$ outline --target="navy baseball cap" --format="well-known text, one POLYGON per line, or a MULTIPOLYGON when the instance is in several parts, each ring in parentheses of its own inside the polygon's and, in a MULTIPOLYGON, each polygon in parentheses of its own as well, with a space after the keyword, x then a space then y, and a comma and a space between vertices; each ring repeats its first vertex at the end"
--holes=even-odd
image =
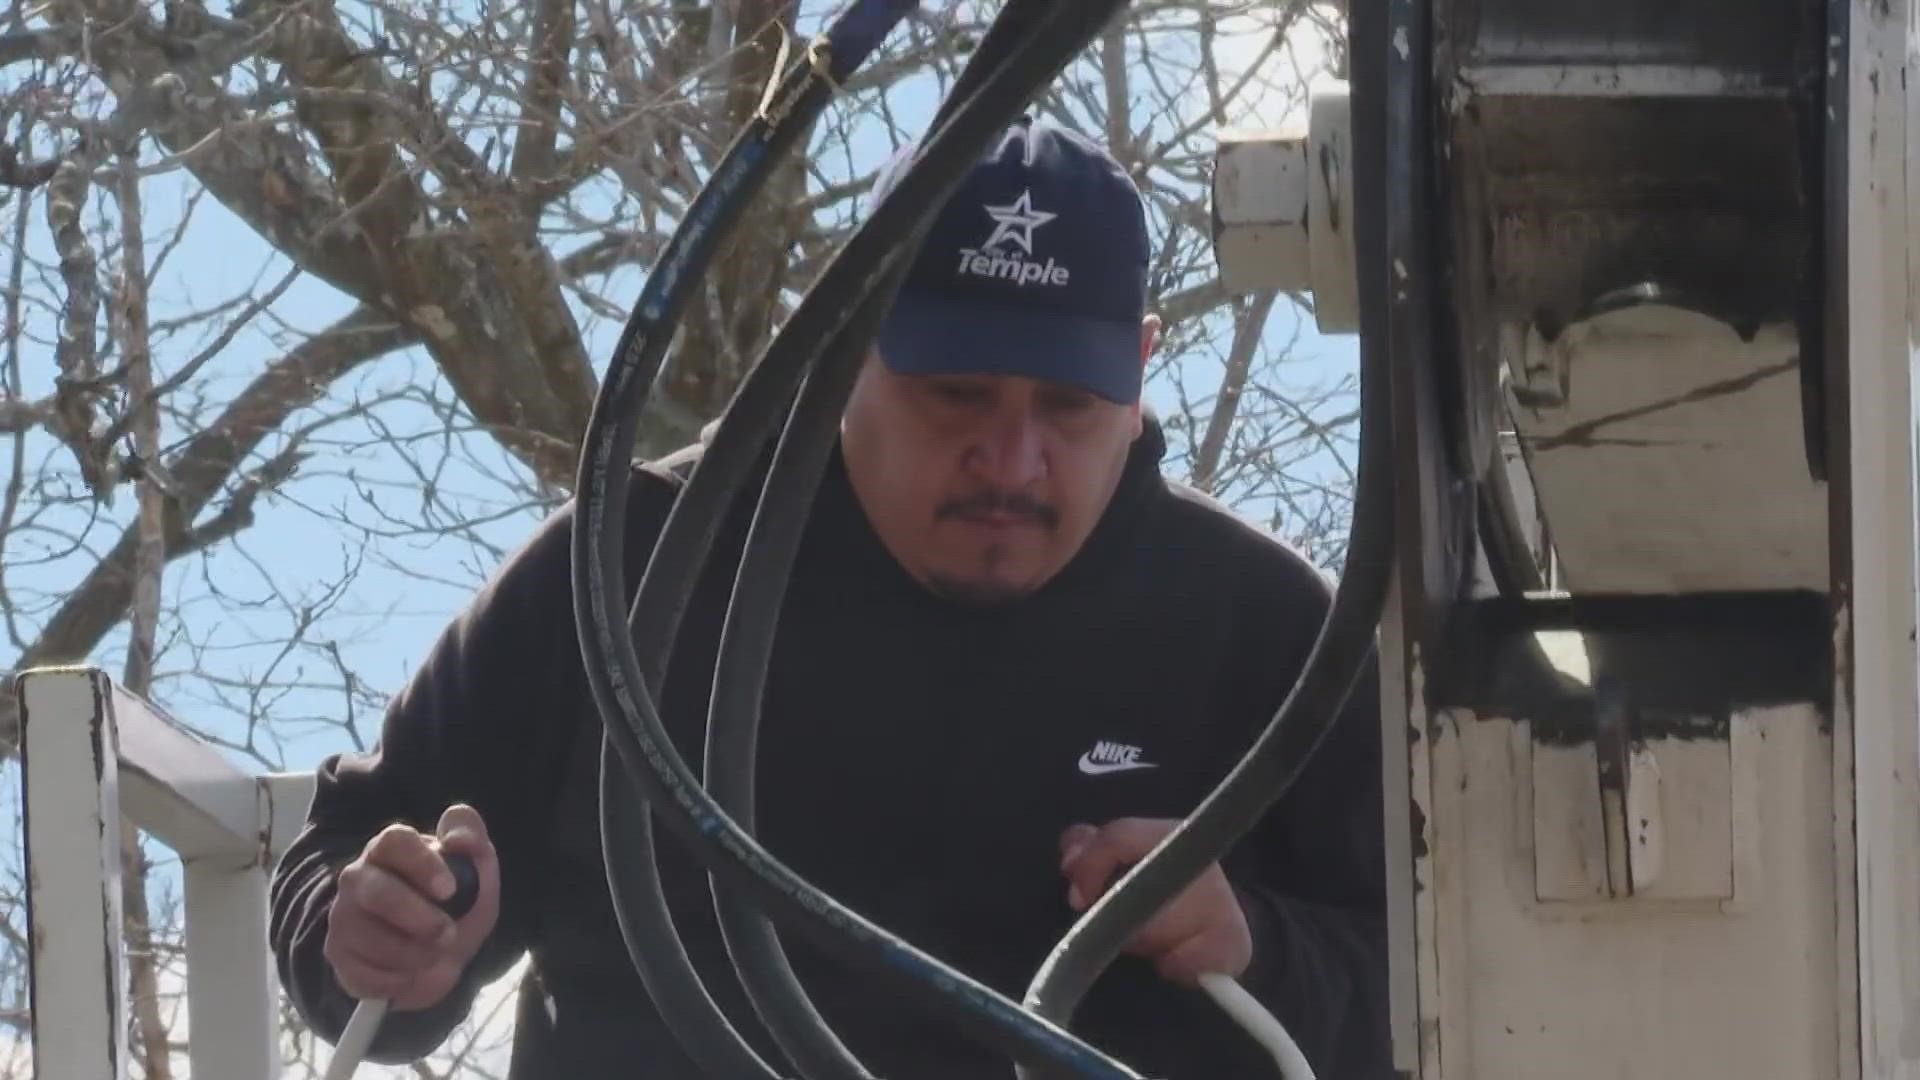
MULTIPOLYGON (((1135 404, 1141 393, 1141 324, 1146 311, 1149 246, 1143 200, 1124 168, 1095 142, 1072 132, 1023 116, 978 160, 933 223, 876 340, 884 364, 902 374, 1017 375, 1074 385, 1121 404, 1135 404)), ((890 160, 876 181, 873 200, 885 195, 913 154, 910 146, 890 160)))

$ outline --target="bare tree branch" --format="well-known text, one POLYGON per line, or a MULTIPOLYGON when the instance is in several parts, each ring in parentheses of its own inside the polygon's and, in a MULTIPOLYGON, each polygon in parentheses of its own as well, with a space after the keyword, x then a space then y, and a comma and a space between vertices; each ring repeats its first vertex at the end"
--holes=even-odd
POLYGON ((97 343, 98 293, 95 251, 81 223, 81 213, 90 185, 88 156, 83 152, 61 161, 48 185, 47 220, 58 253, 60 272, 66 288, 66 315, 55 356, 59 374, 52 414, 54 432, 74 451, 84 479, 100 498, 106 498, 109 484, 105 448, 93 438, 99 400, 97 343))
MULTIPOLYGON (((316 401, 334 381, 357 366, 413 341, 408 330, 361 308, 275 363, 229 404, 219 419, 188 442, 167 467, 173 483, 166 516, 166 546, 169 559, 185 554, 196 516, 212 501, 254 447, 296 411, 316 401)), ((82 659, 124 616, 131 599, 138 533, 130 530, 86 576, 17 661, 15 670, 82 659)), ((18 727, 9 696, 0 698, 0 756, 10 756, 17 745, 18 727)))
MULTIPOLYGON (((12 534, 26 488, 26 431, 46 422, 51 413, 51 403, 34 404, 23 401, 24 387, 21 357, 23 295, 27 257, 28 230, 34 193, 28 190, 20 195, 14 214, 5 299, 5 352, 4 389, 0 391, 0 416, 10 412, 17 406, 21 417, 20 424, 0 423, 0 431, 11 435, 11 465, 0 510, 0 552, 12 534)), ((5 559, 0 557, 0 614, 4 614, 8 639, 16 648, 25 646, 5 579, 5 559)), ((20 139, 25 143, 27 136, 24 130, 20 139)))
MULTIPOLYGON (((127 409, 125 419, 134 436, 136 461, 157 461, 159 454, 159 416, 154 406, 149 331, 147 272, 137 155, 122 154, 113 191, 120 215, 121 266, 113 296, 113 313, 125 357, 127 409)), ((150 1080, 170 1080, 172 1075, 168 1028, 161 1014, 160 966, 157 955, 148 894, 150 866, 141 849, 139 829, 128 819, 121 826, 122 893, 133 1017, 144 1074, 150 1080)), ((161 576, 165 565, 164 498, 157 479, 149 474, 139 481, 131 631, 123 682, 132 693, 151 693, 161 601, 161 576)))
POLYGON ((1199 488, 1210 493, 1214 490, 1222 454, 1234 425, 1242 395, 1251 372, 1253 360, 1277 294, 1272 290, 1255 295, 1236 317, 1234 337, 1214 409, 1205 429, 1191 469, 1192 482, 1199 488))
POLYGON ((0 145, 0 186, 24 189, 36 188, 47 183, 54 177, 60 163, 53 159, 23 162, 17 150, 10 146, 0 145))
POLYGON ((50 420, 54 414, 51 401, 27 401, 7 396, 0 396, 0 434, 21 434, 50 420))
MULTIPOLYGON (((705 278, 705 291, 695 305, 704 317, 689 321, 674 351, 663 379, 662 401, 655 405, 641 453, 657 453, 692 440, 704 422, 719 412, 775 330, 774 312, 789 281, 789 253, 805 222, 795 211, 805 186, 805 165, 794 159, 777 166, 760 199, 745 212, 731 239, 721 246, 705 278)), ((758 102, 761 88, 775 77, 781 42, 793 33, 794 10, 783 0, 738 0, 731 14, 736 39, 726 93, 719 101, 720 114, 709 123, 711 130, 729 132, 743 126, 758 102)))

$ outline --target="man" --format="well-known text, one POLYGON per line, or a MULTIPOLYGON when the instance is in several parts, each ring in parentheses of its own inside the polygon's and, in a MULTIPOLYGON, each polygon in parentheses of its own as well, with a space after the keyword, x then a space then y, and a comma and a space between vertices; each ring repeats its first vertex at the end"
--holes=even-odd
MULTIPOLYGON (((1146 310, 1148 240, 1140 195, 1116 161, 1082 138, 1026 119, 1012 126, 944 208, 852 394, 788 589, 765 694, 758 785, 759 836, 776 857, 866 916, 1017 1000, 1046 952, 1090 901, 1202 800, 1270 720, 1298 675, 1330 602, 1327 583, 1298 555, 1157 471, 1166 443, 1139 398, 1158 323, 1146 310)), ((513 1077, 693 1079, 699 1074, 655 1013, 622 948, 605 883, 595 805, 599 724, 585 684, 571 613, 568 510, 560 511, 499 570, 392 703, 377 751, 323 762, 308 825, 275 874, 271 926, 282 979, 299 1009, 327 1037, 337 1037, 357 996, 393 999, 374 1057, 395 1062, 428 1053, 468 1011, 478 988, 530 954, 517 1020, 513 1077), (472 913, 451 923, 427 899, 447 894, 440 850, 472 854, 483 886, 472 913)), ((1367 676, 1342 722, 1292 790, 1239 846, 1142 928, 1083 1005, 1073 1029, 1148 1076, 1184 1080, 1274 1075, 1262 1051, 1193 986, 1205 971, 1234 975, 1287 1025, 1324 1078, 1387 1076, 1378 690, 1367 676)), ((822 1013, 878 1078, 1010 1078, 1011 1065, 788 933, 793 965, 822 1013)), ((714 650, 750 508, 735 513, 693 600, 661 694, 664 720, 686 760, 700 762, 714 650)), ((661 873, 690 956, 737 1027, 778 1062, 727 962, 702 868, 662 829, 661 873)), ((629 510, 630 589, 698 450, 638 470, 629 510)))

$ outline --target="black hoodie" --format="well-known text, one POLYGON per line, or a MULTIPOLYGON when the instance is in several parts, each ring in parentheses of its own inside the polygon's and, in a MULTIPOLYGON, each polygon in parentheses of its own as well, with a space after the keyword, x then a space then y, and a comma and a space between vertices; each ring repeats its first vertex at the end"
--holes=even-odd
MULTIPOLYGON (((776 857, 865 916, 1017 1000, 1047 950, 1073 922, 1056 843, 1066 825, 1128 816, 1183 817, 1217 784, 1277 710, 1305 660, 1331 599, 1327 582, 1297 553, 1158 472, 1165 441, 1149 423, 1111 505, 1074 561, 1034 597, 996 610, 950 605, 922 588, 887 554, 858 505, 837 454, 821 487, 787 593, 764 701, 757 792, 758 836, 776 857), (1150 768, 1081 769, 1119 745, 1150 768)), ((377 750, 323 761, 308 825, 275 871, 270 930, 282 980, 298 1010, 331 1041, 352 1010, 321 953, 336 873, 380 827, 398 819, 430 832, 445 806, 463 800, 481 812, 502 862, 499 924, 455 995, 430 1011, 389 1014, 372 1059, 397 1062, 428 1054, 468 1012, 476 990, 531 954, 518 1005, 512 1078, 696 1080, 701 1075, 661 1023, 624 953, 604 880, 595 797, 599 728, 584 681, 570 603, 570 506, 546 521, 447 629, 389 710, 377 750)), ((1241 982, 1284 1022, 1326 1080, 1389 1077, 1378 680, 1369 669, 1338 726, 1292 789, 1224 861, 1254 930, 1255 958, 1241 982)), ((1186 1080, 1276 1076, 1264 1054, 1203 995, 1161 979, 1146 961, 1121 957, 1075 1015, 1073 1030, 1150 1078, 1186 1080)), ((824 1016, 881 1080, 1011 1078, 1012 1065, 904 1003, 895 991, 784 934, 795 968, 824 1016)), ((744 513, 724 532, 689 610, 663 691, 663 715, 682 756, 698 771, 715 646, 746 521, 744 513)), ((714 996, 769 1061, 780 1062, 738 986, 715 928, 707 878, 667 831, 659 829, 665 885, 688 950, 714 996)), ((697 451, 637 471, 630 503, 629 590, 697 451)))

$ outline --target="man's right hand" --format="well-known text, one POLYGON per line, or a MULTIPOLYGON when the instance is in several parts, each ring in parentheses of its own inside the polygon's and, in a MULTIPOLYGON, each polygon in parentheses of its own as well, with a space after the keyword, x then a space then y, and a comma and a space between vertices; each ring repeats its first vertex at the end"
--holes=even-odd
POLYGON ((433 837, 401 824, 391 825, 369 841, 359 857, 342 869, 330 915, 324 952, 342 989, 358 999, 386 998, 394 1010, 417 1010, 434 1006, 449 994, 497 921, 499 906, 498 860, 479 814, 470 806, 456 805, 446 810, 433 837), (454 881, 440 854, 462 852, 473 859, 479 882, 478 898, 467 915, 455 922, 437 904, 453 894, 454 881))

